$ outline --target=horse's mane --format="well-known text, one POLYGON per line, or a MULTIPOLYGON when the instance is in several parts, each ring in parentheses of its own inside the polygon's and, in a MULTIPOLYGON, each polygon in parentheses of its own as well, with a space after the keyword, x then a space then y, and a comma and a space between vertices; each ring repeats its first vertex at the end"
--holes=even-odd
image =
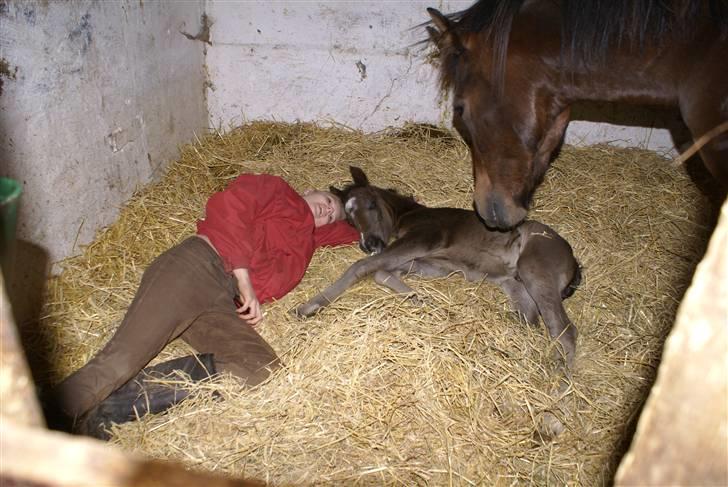
MULTIPOLYGON (((605 62, 610 49, 623 45, 640 50, 650 43, 658 43, 672 37, 689 38, 697 34, 697 28, 702 27, 701 20, 706 19, 714 24, 723 38, 728 37, 728 0, 561 0, 562 33, 561 40, 561 51, 562 63, 589 65, 605 62)), ((447 15, 451 22, 456 22, 456 32, 478 33, 483 31, 493 44, 493 81, 498 86, 502 85, 509 36, 513 20, 526 0, 480 0, 468 9, 447 15)), ((441 68, 441 87, 446 90, 454 84, 454 61, 459 53, 452 47, 440 52, 441 68)))

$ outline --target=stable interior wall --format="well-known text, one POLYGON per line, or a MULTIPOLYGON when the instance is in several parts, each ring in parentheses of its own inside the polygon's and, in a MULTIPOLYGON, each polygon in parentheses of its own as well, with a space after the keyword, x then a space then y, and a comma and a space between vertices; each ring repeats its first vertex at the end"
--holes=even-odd
MULTIPOLYGON (((153 181, 178 154, 178 147, 212 127, 224 130, 248 121, 261 120, 331 122, 370 132, 410 122, 450 125, 450 100, 438 92, 437 69, 428 58, 424 26, 429 5, 448 13, 468 8, 470 1, 364 2, 331 2, 194 0, 179 2, 129 0, 109 2, 60 2, 8 0, 0 5, 0 175, 18 179, 23 185, 17 234, 19 240, 13 281, 21 290, 15 301, 19 321, 25 321, 26 301, 36 301, 50 266, 80 252, 99 230, 116 219, 120 209, 137 188, 153 181)), ((634 109, 624 112, 611 106, 577 107, 565 142, 580 145, 606 142, 671 152, 674 145, 666 127, 674 123, 672 116, 634 109)))
MULTIPOLYGON (((474 2, 458 0, 430 0, 406 2, 359 1, 297 2, 293 0, 270 2, 234 2, 208 0, 206 10, 210 23, 210 45, 206 58, 209 80, 207 97, 211 125, 224 129, 254 120, 333 122, 364 131, 376 131, 392 125, 397 126, 409 121, 449 125, 451 100, 439 95, 436 67, 428 57, 428 46, 421 42, 428 37, 423 24, 430 20, 425 8, 435 7, 445 14, 467 9, 474 2)), ((663 153, 674 153, 672 134, 681 128, 675 111, 627 108, 606 104, 587 104, 574 107, 565 142, 574 145, 610 144, 651 149, 663 153)))
POLYGON ((159 177, 167 161, 177 157, 179 147, 207 128, 207 112, 204 93, 204 44, 184 36, 199 32, 204 1, 168 2, 121 1, 107 2, 59 2, 12 0, 0 2, 0 176, 16 178, 23 186, 17 218, 17 243, 11 282, 21 291, 11 292, 18 322, 28 318, 28 301, 36 299, 51 264, 80 252, 80 247, 90 242, 98 230, 116 220, 120 209, 136 189, 159 177))

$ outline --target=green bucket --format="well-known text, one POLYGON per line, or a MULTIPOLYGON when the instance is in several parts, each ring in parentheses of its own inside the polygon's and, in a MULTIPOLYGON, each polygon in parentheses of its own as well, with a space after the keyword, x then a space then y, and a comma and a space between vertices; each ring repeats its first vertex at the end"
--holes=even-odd
POLYGON ((8 178, 0 177, 0 264, 6 283, 11 273, 14 261, 15 241, 18 201, 22 192, 22 187, 18 181, 8 178))

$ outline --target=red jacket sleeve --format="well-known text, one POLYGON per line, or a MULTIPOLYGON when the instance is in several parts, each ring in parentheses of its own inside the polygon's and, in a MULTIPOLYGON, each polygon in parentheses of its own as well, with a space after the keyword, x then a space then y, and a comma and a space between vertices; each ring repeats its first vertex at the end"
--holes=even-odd
POLYGON ((323 246, 335 246, 349 244, 358 241, 359 237, 358 231, 344 220, 340 220, 330 224, 319 227, 314 230, 314 243, 317 248, 323 246))
POLYGON ((207 201, 205 218, 197 222, 197 233, 207 236, 223 258, 228 269, 248 268, 255 248, 254 235, 254 226, 279 189, 287 184, 278 177, 267 175, 254 175, 246 174, 238 177, 223 191, 215 194, 207 201))

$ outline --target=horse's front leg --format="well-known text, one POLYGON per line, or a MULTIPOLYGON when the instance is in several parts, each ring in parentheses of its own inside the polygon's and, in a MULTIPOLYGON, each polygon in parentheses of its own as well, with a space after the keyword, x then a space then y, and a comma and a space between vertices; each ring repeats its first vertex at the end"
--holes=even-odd
POLYGON ((364 277, 378 270, 380 261, 379 256, 373 256, 359 260, 346 270, 342 276, 324 290, 304 304, 300 305, 293 310, 293 314, 300 317, 306 317, 311 316, 332 302, 351 286, 364 277))

